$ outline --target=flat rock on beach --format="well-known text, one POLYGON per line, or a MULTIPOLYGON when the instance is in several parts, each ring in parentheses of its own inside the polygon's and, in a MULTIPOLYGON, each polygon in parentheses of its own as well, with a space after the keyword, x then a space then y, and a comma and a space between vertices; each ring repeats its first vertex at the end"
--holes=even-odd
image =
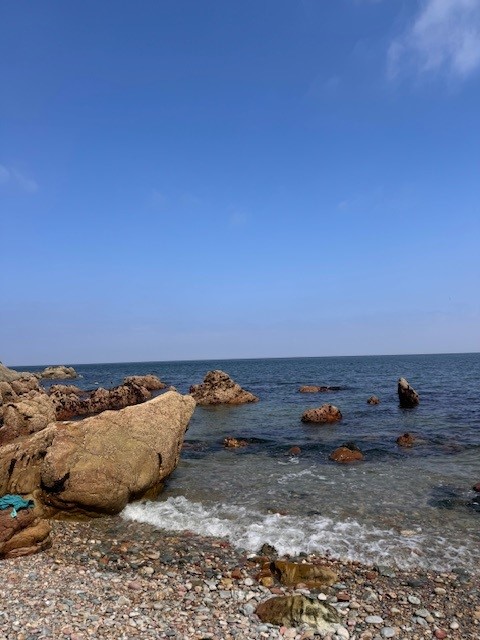
POLYGON ((287 586, 279 582, 269 588, 260 585, 255 578, 266 559, 252 556, 235 549, 222 539, 203 538, 189 533, 175 534, 113 516, 84 522, 52 521, 53 548, 35 556, 0 562, 2 614, 0 618, 0 640, 67 639, 105 638, 123 640, 134 638, 158 638, 232 640, 291 638, 297 640, 322 636, 307 624, 291 628, 262 622, 255 613, 259 604, 275 596, 303 594, 332 606, 337 610, 341 622, 330 639, 370 640, 389 637, 416 640, 439 637, 473 640, 480 637, 479 584, 466 573, 404 572, 386 567, 366 567, 359 564, 309 556, 290 560, 318 563, 336 573, 340 581, 319 591, 306 589, 305 585, 287 586))

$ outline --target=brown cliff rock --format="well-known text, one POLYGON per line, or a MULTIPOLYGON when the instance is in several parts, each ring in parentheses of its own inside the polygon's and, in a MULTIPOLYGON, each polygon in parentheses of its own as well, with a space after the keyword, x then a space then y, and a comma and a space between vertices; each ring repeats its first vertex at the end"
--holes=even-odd
POLYGON ((9 509, 0 511, 0 558, 13 558, 33 554, 48 548, 52 545, 50 535, 51 528, 49 523, 45 520, 37 517, 33 509, 23 509, 18 512, 16 518, 11 518, 9 509))
POLYGON ((103 513, 112 514, 120 512, 129 501, 147 495, 155 495, 161 490, 163 481, 170 475, 177 465, 185 431, 195 407, 195 401, 189 396, 182 396, 175 392, 168 392, 140 405, 128 407, 118 411, 109 411, 77 422, 55 423, 33 435, 0 448, 0 490, 4 493, 35 494, 36 499, 53 511, 64 511, 80 514, 94 515, 103 513))
POLYGON ((333 423, 342 419, 342 415, 339 409, 333 405, 329 404, 324 404, 320 407, 305 411, 301 417, 301 421, 307 423, 333 423))
POLYGON ((231 404, 235 405, 259 401, 258 398, 251 393, 243 389, 228 376, 225 372, 218 370, 207 372, 203 383, 191 386, 189 391, 199 405, 231 404))

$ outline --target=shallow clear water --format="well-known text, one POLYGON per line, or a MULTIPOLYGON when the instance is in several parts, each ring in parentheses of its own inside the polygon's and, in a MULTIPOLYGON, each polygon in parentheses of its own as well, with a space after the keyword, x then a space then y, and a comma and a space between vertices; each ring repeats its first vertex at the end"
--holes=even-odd
POLYGON ((196 408, 186 439, 190 445, 158 502, 128 506, 124 517, 147 521, 162 527, 230 537, 234 544, 254 551, 266 541, 282 552, 316 551, 356 560, 443 569, 460 567, 477 572, 480 533, 480 506, 470 486, 480 481, 480 354, 318 358, 123 364, 76 366, 83 388, 118 385, 125 375, 153 373, 182 392, 187 392, 190 385, 201 381, 208 370, 220 368, 261 399, 256 404, 233 407, 196 408), (333 426, 308 426, 299 421, 304 410, 330 401, 341 409, 344 419, 333 426), (330 452, 342 443, 354 441, 365 454, 365 462, 349 466, 338 465, 327 460, 330 452), (405 376, 421 396, 420 406, 412 410, 399 409, 396 387, 398 377, 405 376), (399 449, 394 440, 407 430, 416 434, 425 442, 412 449, 399 449), (298 389, 302 384, 340 385, 341 391, 318 394, 299 394, 298 389), (226 451, 221 444, 227 435, 249 440, 248 448, 226 451), (285 453, 295 444, 303 450, 299 458, 291 458, 285 453), (365 400, 374 393, 382 400, 379 406, 368 406, 365 400))

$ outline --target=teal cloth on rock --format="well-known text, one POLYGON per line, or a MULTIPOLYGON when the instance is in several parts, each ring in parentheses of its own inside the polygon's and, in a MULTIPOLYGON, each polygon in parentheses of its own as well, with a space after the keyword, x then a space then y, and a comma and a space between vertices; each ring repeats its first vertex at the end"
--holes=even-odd
POLYGON ((8 494, 0 498, 0 510, 3 510, 12 507, 11 517, 13 518, 17 516, 17 510, 29 508, 34 506, 34 500, 25 500, 19 495, 8 494))

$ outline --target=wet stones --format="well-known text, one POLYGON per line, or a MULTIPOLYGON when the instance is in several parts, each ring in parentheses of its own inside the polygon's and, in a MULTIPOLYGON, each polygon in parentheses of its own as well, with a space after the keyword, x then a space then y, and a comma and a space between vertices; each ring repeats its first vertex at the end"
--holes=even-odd
POLYGON ((310 423, 323 424, 336 422, 342 419, 342 413, 336 406, 327 403, 317 408, 308 410, 304 412, 300 420, 305 423, 310 423))
POLYGON ((409 448, 413 447, 417 442, 417 438, 412 434, 407 432, 397 438, 396 441, 397 445, 402 447, 409 448))
POLYGON ((413 408, 419 404, 419 396, 417 392, 413 389, 405 378, 400 378, 398 382, 397 390, 399 398, 400 407, 405 408, 413 408))
POLYGON ((324 588, 338 582, 338 577, 336 573, 326 567, 312 564, 292 562, 285 560, 277 560, 270 564, 270 570, 279 580, 283 584, 289 586, 294 586, 301 583, 305 585, 310 589, 317 589, 324 588))
POLYGON ((226 437, 223 442, 223 446, 226 448, 242 448, 247 446, 248 442, 244 440, 240 440, 233 437, 226 437))
POLYGON ((353 443, 346 443, 340 447, 336 449, 330 454, 329 459, 336 462, 341 463, 350 463, 360 461, 364 459, 364 455, 357 446, 353 443))

